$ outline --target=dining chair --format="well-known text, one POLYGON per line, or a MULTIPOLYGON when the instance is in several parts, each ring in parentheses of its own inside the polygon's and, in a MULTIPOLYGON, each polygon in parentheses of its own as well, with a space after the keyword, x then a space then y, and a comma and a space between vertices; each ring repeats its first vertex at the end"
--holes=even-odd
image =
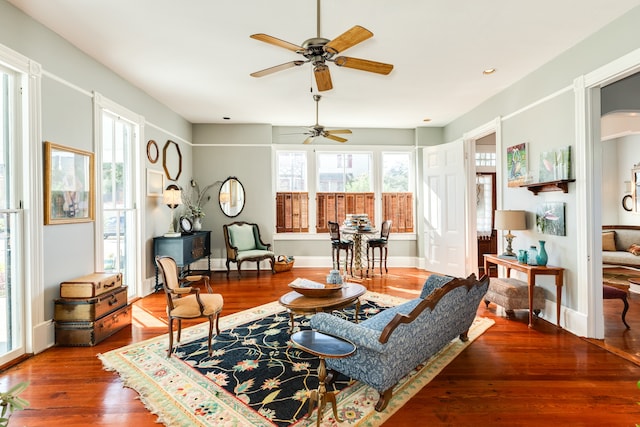
POLYGON ((341 240, 340 229, 338 222, 328 221, 330 237, 332 246, 332 261, 334 266, 340 267, 340 251, 345 250, 345 272, 353 274, 353 260, 354 242, 351 240, 341 240))
POLYGON ((380 274, 383 274, 382 270, 383 262, 384 262, 385 273, 388 273, 387 263, 388 249, 388 240, 392 223, 392 220, 386 220, 382 223, 381 228, 380 237, 367 240, 367 276, 369 273, 369 269, 373 275, 375 268, 375 249, 378 248, 379 250, 380 274))
POLYGON ((168 358, 173 352, 173 321, 177 319, 177 344, 181 338, 181 319, 208 318, 209 322, 208 341, 208 354, 212 355, 212 342, 213 328, 215 323, 216 335, 219 335, 219 328, 218 324, 219 316, 223 306, 223 295, 213 293, 209 283, 209 277, 205 275, 192 275, 180 278, 178 267, 174 259, 168 256, 156 256, 155 261, 162 275, 164 288, 167 300, 167 306, 169 341, 168 358), (199 288, 190 286, 180 286, 185 283, 195 283, 203 280, 208 293, 201 293, 199 288))

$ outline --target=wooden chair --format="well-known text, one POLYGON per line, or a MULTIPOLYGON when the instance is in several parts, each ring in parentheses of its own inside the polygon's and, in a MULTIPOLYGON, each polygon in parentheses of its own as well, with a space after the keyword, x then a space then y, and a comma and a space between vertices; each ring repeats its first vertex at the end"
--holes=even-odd
POLYGON ((629 308, 629 304, 627 300, 627 292, 621 289, 615 288, 617 287, 607 285, 603 285, 603 299, 620 299, 623 301, 624 307, 621 314, 622 321, 628 330, 630 327, 626 320, 626 315, 629 308))
POLYGON ((330 237, 332 246, 332 261, 335 268, 340 269, 340 251, 345 250, 345 270, 349 273, 347 266, 347 262, 349 262, 349 267, 351 274, 353 270, 354 242, 350 240, 341 240, 339 224, 336 222, 328 221, 330 237))
POLYGON ((179 270, 174 259, 167 256, 156 256, 155 260, 163 279, 163 286, 167 300, 167 306, 169 341, 168 358, 173 352, 173 322, 176 318, 178 327, 177 336, 177 342, 180 343, 181 333, 181 320, 205 317, 209 319, 208 348, 209 355, 212 355, 212 339, 214 322, 217 336, 219 332, 218 319, 223 306, 223 297, 219 294, 213 294, 209 282, 209 277, 205 275, 198 275, 186 276, 183 280, 179 276, 179 270), (181 283, 204 281, 208 293, 202 295, 199 288, 189 286, 181 287, 181 283))
POLYGON ((382 271, 383 261, 384 263, 385 272, 388 273, 387 263, 388 249, 388 240, 392 223, 392 220, 386 220, 382 223, 380 237, 378 238, 367 240, 367 276, 370 269, 372 274, 374 273, 376 257, 375 256, 375 249, 379 248, 380 275, 384 274, 382 271), (371 251, 371 257, 369 256, 371 251))
POLYGON ((234 261, 237 265, 238 276, 241 276, 241 266, 244 261, 252 261, 257 263, 257 271, 260 272, 260 262, 263 260, 269 260, 272 272, 275 272, 274 268, 275 262, 275 255, 271 248, 271 244, 263 242, 261 237, 259 228, 257 224, 239 221, 223 225, 223 231, 226 248, 227 261, 226 259, 227 276, 230 272, 230 263, 234 261))

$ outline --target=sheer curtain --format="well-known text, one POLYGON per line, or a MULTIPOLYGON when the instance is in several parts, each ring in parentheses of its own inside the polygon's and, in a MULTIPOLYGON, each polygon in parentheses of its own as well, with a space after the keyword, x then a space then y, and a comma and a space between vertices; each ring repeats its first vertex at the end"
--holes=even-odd
POLYGON ((478 174, 476 176, 477 228, 478 238, 490 238, 492 233, 492 183, 493 175, 488 175, 478 174))

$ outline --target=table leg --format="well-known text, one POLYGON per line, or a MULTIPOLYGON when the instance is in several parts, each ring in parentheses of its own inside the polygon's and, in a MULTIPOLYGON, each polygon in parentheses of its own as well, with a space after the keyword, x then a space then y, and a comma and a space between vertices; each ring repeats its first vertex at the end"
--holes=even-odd
POLYGON ((290 334, 293 333, 294 325, 294 313, 290 310, 288 310, 290 319, 290 328, 289 332, 290 334))
POLYGON ((529 319, 529 323, 528 325, 531 329, 533 326, 533 301, 534 295, 535 279, 535 275, 528 274, 528 293, 529 319))
POLYGON ((360 234, 356 233, 354 236, 354 266, 356 270, 360 272, 360 277, 362 277, 362 257, 361 255, 362 239, 360 234))
POLYGON ((359 298, 356 300, 355 311, 355 322, 356 324, 359 323, 359 311, 361 306, 361 302, 359 298))
POLYGON ((557 327, 561 329, 560 322, 561 306, 562 296, 563 274, 557 274, 555 282, 556 284, 556 317, 557 327))
POLYGON ((320 363, 318 369, 318 377, 319 383, 317 391, 312 391, 309 399, 309 410, 308 415, 311 414, 316 403, 318 408, 316 425, 319 427, 321 423, 324 410, 328 400, 333 406, 333 411, 334 417, 337 422, 343 422, 339 418, 337 412, 337 405, 334 391, 327 392, 325 383, 326 375, 326 367, 324 358, 320 356, 320 363))

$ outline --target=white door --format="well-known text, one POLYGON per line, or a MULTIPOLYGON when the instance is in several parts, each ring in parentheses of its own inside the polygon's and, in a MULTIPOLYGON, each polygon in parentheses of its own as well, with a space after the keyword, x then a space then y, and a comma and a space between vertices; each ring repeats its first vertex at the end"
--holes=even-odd
POLYGON ((424 235, 425 249, 425 266, 428 271, 460 277, 466 276, 466 239, 465 202, 466 198, 464 145, 462 139, 451 143, 428 147, 423 150, 424 235))

